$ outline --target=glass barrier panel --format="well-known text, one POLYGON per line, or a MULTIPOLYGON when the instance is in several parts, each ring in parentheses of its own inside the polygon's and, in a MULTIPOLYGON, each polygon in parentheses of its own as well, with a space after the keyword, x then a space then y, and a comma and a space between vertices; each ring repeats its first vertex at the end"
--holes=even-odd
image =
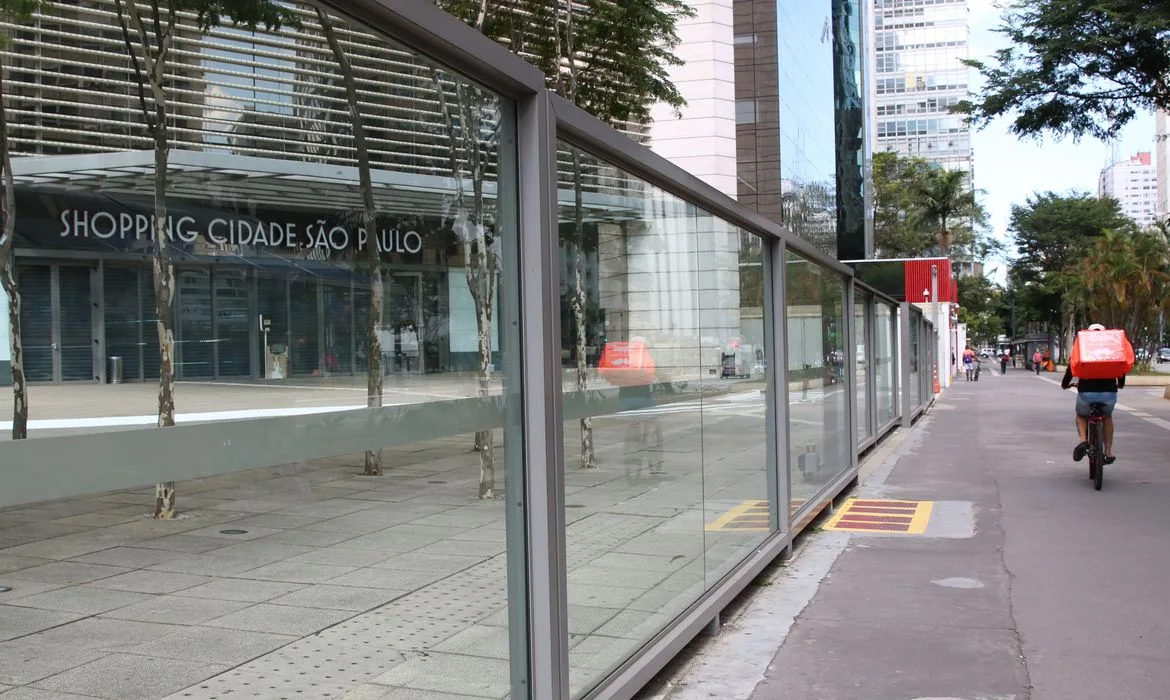
POLYGON ((922 359, 921 355, 922 337, 922 316, 911 309, 909 314, 910 332, 910 346, 909 351, 910 365, 909 382, 910 380, 909 393, 911 400, 911 408, 916 409, 921 403, 921 373, 922 359))
POLYGON ((787 257, 786 271, 789 379, 790 449, 793 506, 799 506, 810 500, 826 485, 851 464, 847 384, 844 380, 846 332, 844 310, 845 285, 839 276, 790 251, 787 257))
POLYGON ((870 312, 872 296, 865 292, 856 290, 854 300, 854 329, 856 361, 855 365, 857 418, 857 433, 859 442, 868 439, 872 435, 869 420, 869 408, 872 397, 869 396, 869 380, 873 371, 873 361, 869 354, 871 350, 867 345, 870 329, 870 312))
POLYGON ((874 369, 876 376, 877 391, 878 425, 883 426, 896 418, 898 413, 896 340, 897 309, 879 301, 875 306, 875 356, 874 369))
POLYGON ((155 106, 147 73, 136 73, 130 52, 142 62, 143 47, 127 13, 137 10, 152 28, 151 6, 99 1, 59 6, 33 20, 42 29, 11 33, 21 66, 5 84, 16 191, 16 257, 31 412, 28 439, 10 440, 10 416, 0 416, 0 586, 6 587, 0 635, 39 652, 62 693, 113 697, 100 685, 114 651, 144 658, 128 675, 143 676, 144 697, 209 697, 245 691, 274 698, 289 690, 339 698, 367 684, 385 695, 462 694, 502 697, 522 685, 524 623, 510 625, 526 602, 508 598, 509 570, 523 578, 522 520, 506 507, 523 489, 515 371, 504 353, 518 339, 516 280, 509 272, 517 242, 513 104, 362 27, 303 2, 277 3, 280 26, 236 26, 225 14, 205 30, 180 12, 165 72, 165 102, 155 106), (152 120, 165 107, 165 131, 152 120))
POLYGON ((686 609, 769 534, 766 446, 763 262, 761 241, 685 202, 564 143, 559 168, 562 269, 562 350, 565 396, 566 501, 571 688, 574 695, 584 694, 686 609))

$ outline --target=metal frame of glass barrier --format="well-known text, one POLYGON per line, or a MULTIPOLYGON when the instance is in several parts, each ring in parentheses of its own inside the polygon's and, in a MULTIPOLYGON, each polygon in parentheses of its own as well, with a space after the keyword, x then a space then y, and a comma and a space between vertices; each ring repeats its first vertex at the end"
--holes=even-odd
MULTIPOLYGON (((871 294, 867 307, 867 347, 874 348, 875 304, 892 302, 855 282, 850 268, 827 256, 780 225, 742 207, 731 198, 546 90, 542 73, 502 47, 427 2, 416 0, 334 0, 324 4, 515 102, 515 140, 503 138, 501 162, 511 161, 518 187, 514 210, 519 232, 515 255, 506 260, 503 323, 519 351, 506 356, 509 387, 508 427, 520 433, 520 449, 508 451, 509 480, 522 475, 522 489, 508 489, 508 551, 524 555, 508 559, 512 696, 549 699, 570 697, 567 605, 564 418, 560 364, 560 279, 557 208, 556 145, 560 139, 598 157, 761 239, 764 245, 764 320, 767 372, 767 468, 771 533, 754 551, 584 697, 591 698, 630 698, 646 683, 766 567, 790 549, 794 532, 790 503, 791 481, 786 265, 789 250, 817 266, 823 275, 836 275, 844 287, 846 427, 850 436, 849 462, 796 516, 811 512, 855 480, 858 467, 857 422, 865 419, 878 435, 875 380, 869 372, 866 416, 857 407, 854 290, 863 289, 871 294)), ((124 461, 145 461, 162 449, 199 453, 202 445, 239 437, 245 443, 249 426, 243 424, 196 426, 163 434, 144 434, 124 461)), ((920 405, 909 396, 910 307, 903 303, 893 389, 902 397, 902 424, 909 425, 920 405)), ((114 437, 76 436, 45 449, 45 444, 6 445, 4 455, 42 459, 46 451, 63 455, 80 446, 101 446, 114 459, 126 446, 114 437)), ((287 446, 266 445, 273 456, 294 458, 287 446)), ((72 487, 99 490, 102 484, 80 483, 72 487)))
MULTIPOLYGON (((867 438, 859 441, 855 451, 859 455, 872 447, 898 424, 899 415, 895 415, 883 423, 880 418, 878 404, 880 396, 878 378, 878 334, 885 331, 879 325, 878 306, 883 305, 892 311, 888 318, 893 329, 897 324, 896 315, 897 301, 854 278, 853 285, 854 291, 864 293, 865 308, 863 317, 866 319, 864 345, 866 349, 865 412, 863 419, 868 422, 869 429, 867 438)), ((890 336, 895 341, 890 348, 893 354, 892 362, 894 367, 898 367, 898 345, 896 341, 896 331, 891 329, 890 336)), ((892 376, 891 390, 897 395, 900 371, 895 371, 892 376)), ((857 334, 856 324, 851 324, 852 334, 857 334)))

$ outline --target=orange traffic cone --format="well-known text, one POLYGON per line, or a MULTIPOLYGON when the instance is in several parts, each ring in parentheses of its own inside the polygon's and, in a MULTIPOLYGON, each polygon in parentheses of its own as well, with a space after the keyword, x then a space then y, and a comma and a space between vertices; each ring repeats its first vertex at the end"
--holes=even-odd
POLYGON ((933 367, 933 390, 935 394, 941 393, 941 389, 938 377, 938 367, 936 362, 933 367))

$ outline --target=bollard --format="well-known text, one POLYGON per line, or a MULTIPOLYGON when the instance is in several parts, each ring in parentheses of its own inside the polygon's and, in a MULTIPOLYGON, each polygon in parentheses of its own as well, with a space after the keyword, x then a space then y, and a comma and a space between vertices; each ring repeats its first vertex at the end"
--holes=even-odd
POLYGON ((806 480, 810 478, 812 474, 819 470, 819 458, 815 451, 816 447, 815 443, 811 442, 806 444, 806 452, 798 455, 798 469, 806 480))

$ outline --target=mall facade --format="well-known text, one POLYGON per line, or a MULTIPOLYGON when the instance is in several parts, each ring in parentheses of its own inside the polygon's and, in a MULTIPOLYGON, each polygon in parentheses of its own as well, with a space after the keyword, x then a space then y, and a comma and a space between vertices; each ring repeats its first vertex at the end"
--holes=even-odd
MULTIPOLYGON (((180 12, 166 74, 169 144, 163 178, 146 120, 155 111, 149 88, 140 96, 135 39, 122 36, 114 0, 70 0, 5 31, 6 105, 16 187, 16 253, 25 369, 31 383, 33 440, 0 442, 0 508, 45 515, 70 503, 130 502, 157 481, 176 481, 180 494, 231 482, 199 507, 266 515, 272 543, 369 551, 461 566, 441 577, 396 577, 395 600, 182 690, 191 697, 215 697, 269 665, 309 656, 313 644, 339 644, 372 614, 405 630, 320 682, 340 696, 363 683, 500 698, 630 698, 856 480, 860 456, 898 426, 909 426, 932 401, 933 323, 896 288, 867 283, 845 262, 865 253, 860 6, 847 0, 821 0, 789 15, 758 0, 749 3, 758 31, 751 54, 761 97, 738 124, 757 197, 745 205, 550 93, 540 71, 428 3, 409 0, 286 3, 299 20, 275 31, 234 29, 227 21, 204 32, 180 12), (156 430, 149 406, 159 367, 152 257, 160 238, 175 272, 174 329, 179 426, 156 430), (371 335, 380 340, 387 397, 382 406, 363 407, 371 335), (605 349, 647 347, 634 382, 603 370, 605 349), (369 328, 374 247, 383 283, 381 326, 369 328), (358 477, 365 449, 391 454, 386 477, 358 477), (94 404, 71 399, 86 383, 103 392, 94 404), (495 451, 462 448, 487 432, 495 451), (365 148, 359 159, 353 115, 364 125, 365 148), (460 684, 459 669, 475 668, 475 684, 460 684), (167 212, 161 236, 152 224, 161 206, 167 212)), ((153 521, 126 536, 164 538, 168 524, 153 521)), ((374 567, 361 586, 376 589, 385 570, 374 567)))

